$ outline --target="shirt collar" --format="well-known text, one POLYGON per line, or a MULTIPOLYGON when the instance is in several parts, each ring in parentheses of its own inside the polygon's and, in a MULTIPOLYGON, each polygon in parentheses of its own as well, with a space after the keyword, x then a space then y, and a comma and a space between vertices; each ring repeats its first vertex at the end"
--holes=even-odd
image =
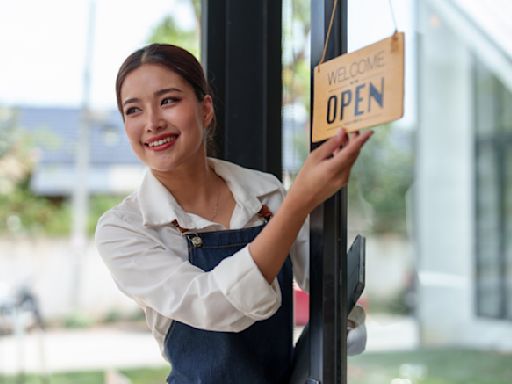
MULTIPOLYGON (((197 229, 212 226, 212 222, 197 215, 185 212, 170 193, 148 169, 137 192, 140 207, 144 226, 163 226, 170 225, 175 219, 182 228, 197 229)), ((246 169, 232 163, 212 158, 208 158, 209 163, 217 174, 225 180, 232 193, 237 204, 241 208, 243 216, 247 216, 247 221, 262 209, 261 197, 280 189, 280 184, 275 177, 256 170, 246 169)))

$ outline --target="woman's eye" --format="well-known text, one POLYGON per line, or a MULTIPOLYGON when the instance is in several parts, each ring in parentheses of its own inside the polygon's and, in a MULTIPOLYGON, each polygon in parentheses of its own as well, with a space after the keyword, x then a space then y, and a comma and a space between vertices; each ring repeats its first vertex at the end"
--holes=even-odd
POLYGON ((172 104, 178 102, 180 99, 177 97, 165 97, 161 102, 162 105, 168 104, 172 104))
POLYGON ((129 115, 134 113, 138 111, 140 109, 137 107, 131 107, 127 109, 126 108, 125 115, 129 115))

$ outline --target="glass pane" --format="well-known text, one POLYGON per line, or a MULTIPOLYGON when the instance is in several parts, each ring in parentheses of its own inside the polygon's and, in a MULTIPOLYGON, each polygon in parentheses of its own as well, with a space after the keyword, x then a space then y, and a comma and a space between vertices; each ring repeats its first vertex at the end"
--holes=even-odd
POLYGON ((495 108, 496 110, 495 101, 495 93, 496 79, 488 69, 477 59, 475 62, 475 82, 476 82, 475 86, 476 90, 475 95, 475 102, 478 107, 476 117, 476 130, 479 135, 491 133, 495 128, 495 108))
POLYGON ((505 244, 506 266, 506 273, 505 278, 507 301, 506 315, 508 319, 512 319, 512 142, 509 142, 507 146, 505 167, 506 167, 505 173, 506 177, 505 186, 505 210, 506 214, 505 219, 505 244))
POLYGON ((498 120, 499 125, 501 130, 511 132, 512 130, 512 108, 509 107, 512 105, 512 91, 508 88, 502 83, 500 83, 500 97, 499 101, 500 105, 498 120))
POLYGON ((497 189, 498 178, 495 157, 495 152, 491 146, 486 146, 479 149, 477 161, 477 178, 478 182, 477 203, 477 283, 477 302, 479 314, 489 316, 498 316, 500 299, 499 280, 500 267, 499 262, 499 257, 500 253, 499 248, 499 194, 497 189))

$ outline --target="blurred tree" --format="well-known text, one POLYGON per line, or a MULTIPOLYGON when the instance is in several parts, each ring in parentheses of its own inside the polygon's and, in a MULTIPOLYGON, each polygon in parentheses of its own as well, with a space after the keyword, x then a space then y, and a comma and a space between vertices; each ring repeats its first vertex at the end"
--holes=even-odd
MULTIPOLYGON (((305 42, 309 38, 310 30, 310 0, 285 0, 285 9, 283 27, 283 39, 285 43, 283 49, 283 104, 301 103, 309 110, 310 75, 309 63, 306 59, 305 42)), ((148 40, 151 43, 169 43, 178 45, 183 47, 199 57, 201 28, 201 0, 179 0, 182 5, 188 5, 194 14, 194 24, 189 26, 183 26, 177 18, 177 13, 165 16, 153 29, 148 40)))
POLYGON ((148 39, 148 43, 166 43, 181 46, 189 51, 199 58, 200 52, 199 38, 201 34, 200 30, 201 24, 201 0, 180 0, 181 6, 190 6, 194 17, 191 25, 183 25, 183 21, 178 19, 178 13, 174 13, 170 15, 166 15, 152 30, 148 39))
POLYGON ((56 223, 62 223, 61 209, 53 206, 48 200, 34 196, 30 191, 29 187, 31 172, 34 164, 33 147, 31 137, 25 133, 17 124, 15 111, 3 107, 0 111, 0 233, 6 233, 15 234, 41 231, 52 220, 56 223))
POLYGON ((368 230, 378 233, 406 233, 406 194, 412 183, 414 167, 412 149, 413 136, 411 131, 398 128, 393 129, 390 125, 375 127, 375 133, 370 141, 366 145, 353 169, 349 186, 350 214, 357 222, 365 216, 368 218, 369 226, 368 230))
POLYGON ((310 33, 311 28, 310 17, 310 0, 284 0, 283 25, 283 105, 289 104, 300 103, 304 105, 307 111, 309 111, 310 105, 310 76, 309 61, 306 57, 306 48, 310 33))
POLYGON ((294 130, 291 142, 283 142, 283 150, 285 154, 292 152, 295 165, 286 165, 294 169, 285 169, 285 174, 293 181, 303 161, 309 152, 310 123, 309 119, 310 101, 310 65, 307 50, 311 28, 310 17, 310 0, 283 0, 283 53, 282 57, 283 97, 284 112, 283 117, 283 129, 289 130, 302 120, 302 129, 294 130))
MULTIPOLYGON (((34 150, 37 141, 37 146, 51 144, 53 139, 47 135, 28 134, 18 125, 15 110, 0 107, 0 234, 47 235, 63 236, 69 234, 71 222, 71 212, 69 203, 64 197, 56 198, 50 198, 34 195, 30 188, 30 182, 33 168, 36 164, 34 150)), ((122 198, 115 196, 92 196, 90 205, 89 234, 94 233, 95 224, 100 215, 109 208, 119 202, 122 198)))
POLYGON ((16 120, 16 114, 14 110, 6 108, 0 108, 0 194, 13 193, 16 184, 27 176, 33 164, 33 157, 30 153, 30 138, 23 134, 21 130, 17 127, 16 120))

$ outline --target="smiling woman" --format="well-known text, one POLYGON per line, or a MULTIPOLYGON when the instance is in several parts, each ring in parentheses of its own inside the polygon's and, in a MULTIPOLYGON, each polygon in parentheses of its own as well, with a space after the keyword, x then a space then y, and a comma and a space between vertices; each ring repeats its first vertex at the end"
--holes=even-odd
MULTIPOLYGON (((163 71, 167 70, 167 74, 161 80, 156 79, 156 88, 153 95, 156 101, 160 97, 160 104, 175 104, 181 102, 185 95, 190 102, 191 97, 190 90, 194 93, 198 102, 204 102, 206 97, 207 107, 211 110, 208 118, 206 134, 206 141, 209 152, 213 152, 213 136, 215 125, 215 115, 213 111, 210 88, 205 78, 201 67, 193 55, 177 46, 153 44, 130 55, 119 70, 116 82, 117 106, 124 119, 135 110, 126 107, 132 102, 141 100, 128 95, 125 82, 127 75, 144 64, 154 68, 154 72, 148 70, 129 83, 136 87, 135 81, 145 81, 145 77, 151 78, 150 72, 153 72, 153 80, 163 71), (122 97, 127 97, 123 101, 122 97)), ((137 107, 135 104, 130 107, 137 107)))
MULTIPOLYGON (((168 383, 285 383, 294 375, 294 360, 301 359, 306 333, 294 351, 292 341, 292 277, 307 291, 309 285, 308 266, 309 245, 304 226, 308 213, 348 182, 350 171, 371 132, 349 136, 343 131, 317 148, 308 158, 286 197, 282 185, 274 176, 206 156, 206 142, 213 129, 214 113, 212 97, 201 66, 191 54, 176 46, 154 44, 141 49, 129 56, 119 70, 116 86, 118 106, 124 120, 126 133, 136 154, 149 169, 138 190, 102 216, 98 223, 96 234, 97 247, 119 288, 144 309, 147 321, 164 355, 172 364, 172 371, 168 378, 168 383)), ((351 331, 349 352, 359 353, 364 349, 366 338, 364 324, 351 331)))

